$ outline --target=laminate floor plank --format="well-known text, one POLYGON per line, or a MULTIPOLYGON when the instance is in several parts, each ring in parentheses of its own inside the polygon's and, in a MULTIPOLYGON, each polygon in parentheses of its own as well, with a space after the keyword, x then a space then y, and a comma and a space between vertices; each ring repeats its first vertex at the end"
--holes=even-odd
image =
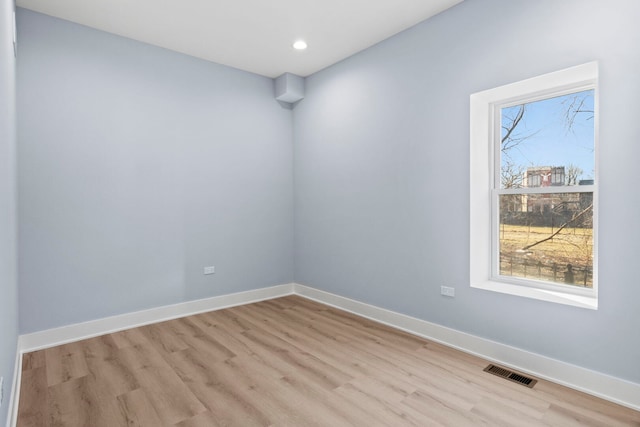
POLYGON ((215 338, 223 346, 233 354, 241 356, 252 356, 256 354, 253 348, 246 343, 241 341, 239 338, 245 330, 233 332, 228 330, 226 327, 219 324, 211 323, 206 317, 199 315, 191 317, 191 320, 197 325, 206 333, 215 338))
MULTIPOLYGON (((588 415, 573 411, 561 406, 557 406, 552 404, 549 410, 545 414, 543 420, 552 426, 574 427, 579 426, 594 426, 592 427, 602 426, 604 422, 595 420, 588 415)), ((610 426, 629 425, 615 422, 611 422, 610 426)))
MULTIPOLYGON (((399 349, 405 349, 408 351, 413 351, 424 345, 424 340, 421 338, 403 331, 395 329, 383 324, 372 322, 362 323, 362 319, 353 314, 335 309, 329 309, 321 312, 323 321, 330 322, 340 329, 349 328, 350 334, 364 338, 372 342, 389 344, 399 349)), ((289 310, 294 313, 299 312, 304 315, 305 311, 295 307, 289 310)), ((308 325, 313 326, 313 322, 308 325)))
POLYGON ((304 422, 302 410, 294 410, 291 406, 297 396, 287 394, 276 378, 267 372, 268 367, 264 366, 257 367, 254 359, 247 363, 243 362, 239 356, 219 363, 201 365, 201 376, 221 389, 226 390, 237 401, 243 406, 251 405, 252 411, 259 414, 267 421, 267 425, 276 424, 276 420, 283 425, 302 425, 304 422))
POLYGON ((264 360, 268 356, 265 352, 269 352, 270 357, 269 361, 279 365, 284 373, 294 373, 328 389, 332 389, 352 379, 350 375, 339 368, 323 361, 311 353, 301 350, 286 341, 267 333, 262 333, 258 331, 246 331, 242 335, 255 345, 256 351, 262 351, 262 357, 264 360))
POLYGON ((142 387, 154 408, 163 420, 169 424, 174 424, 190 418, 207 410, 204 406, 190 390, 186 384, 182 381, 173 368, 166 366, 145 366, 138 369, 134 370, 133 375, 142 387))
POLYGON ((136 389, 116 396, 125 418, 126 425, 130 427, 157 426, 159 427, 167 425, 161 418, 143 389, 136 389))
MULTIPOLYGON (((227 371, 226 365, 216 367, 224 362, 211 363, 190 349, 172 354, 174 368, 190 390, 203 404, 208 410, 191 418, 192 422, 207 418, 206 412, 210 412, 220 425, 231 426, 268 426, 272 424, 271 420, 251 401, 252 397, 247 389, 251 389, 247 385, 219 373, 227 371)), ((189 420, 181 422, 188 424, 189 420)))
POLYGON ((416 391, 418 387, 414 384, 409 382, 404 379, 392 376, 378 370, 374 375, 361 376, 345 384, 359 390, 363 391, 372 398, 376 398, 389 403, 398 403, 416 391))
POLYGON ((89 376, 84 376, 48 387, 49 414, 51 427, 84 427, 88 426, 103 427, 126 425, 126 421, 115 398, 111 398, 103 392, 102 388, 89 376))
POLYGON ((36 368, 45 367, 46 365, 45 350, 41 350, 39 351, 35 351, 28 353, 24 354, 22 360, 22 371, 24 371, 36 368))
POLYGON ((125 358, 116 357, 111 358, 92 358, 87 360, 87 366, 90 374, 105 392, 109 393, 110 396, 116 396, 138 389, 140 385, 133 374, 133 370, 131 366, 125 362, 125 358))
POLYGON ((484 398, 470 410, 473 414, 478 415, 484 420, 488 420, 491 425, 496 426, 511 426, 516 425, 526 427, 535 427, 548 424, 542 420, 544 413, 537 414, 533 417, 518 410, 511 405, 507 405, 490 398, 484 398))
POLYGON ((254 391, 259 389, 263 400, 270 403, 271 411, 269 415, 272 420, 277 420, 276 425, 310 426, 349 425, 349 420, 345 415, 338 400, 320 384, 304 379, 298 379, 296 375, 292 375, 276 378, 268 365, 244 358, 235 358, 226 362, 239 375, 245 376, 245 382, 253 382, 254 391))
POLYGON ((88 369, 82 349, 78 343, 72 343, 50 348, 44 350, 45 356, 45 361, 47 368, 47 381, 49 387, 73 379, 82 377, 88 375, 88 369))
POLYGON ((233 420, 227 420, 221 419, 215 415, 210 411, 206 411, 186 420, 174 425, 177 427, 210 427, 233 426, 252 426, 255 424, 238 424, 233 422, 233 420))
POLYGON ((259 316, 251 310, 237 310, 249 321, 254 321, 252 328, 242 333, 241 337, 247 340, 251 347, 265 355, 265 351, 273 360, 273 355, 277 356, 276 360, 289 369, 296 368, 305 368, 299 372, 305 376, 309 376, 311 380, 320 384, 325 383, 327 388, 331 389, 353 378, 337 366, 323 361, 309 350, 313 350, 307 346, 291 332, 285 331, 275 322, 260 322, 259 316))
MULTIPOLYGON (((150 343, 143 345, 137 345, 120 349, 117 353, 115 357, 121 359, 123 364, 129 368, 132 373, 136 370, 151 367, 168 367, 167 363, 162 353, 161 353, 150 343)), ((108 358, 107 361, 112 359, 108 358)))
POLYGON ((222 361, 235 356, 235 354, 223 345, 214 337, 206 333, 194 322, 189 318, 181 318, 171 322, 170 327, 188 346, 209 355, 212 360, 222 361))
POLYGON ((425 422, 418 417, 412 416, 406 409, 400 408, 399 402, 391 402, 392 399, 388 399, 384 396, 374 393, 369 389, 364 388, 352 383, 348 383, 336 389, 336 393, 345 399, 351 402, 357 402, 359 406, 366 408, 375 418, 373 425, 380 423, 383 425, 394 426, 422 426, 425 422))
MULTIPOLYGON (((21 426, 28 427, 50 427, 50 422, 48 400, 48 386, 47 382, 46 365, 31 368, 22 371, 21 387, 20 394, 21 394, 18 417, 21 426)), ((24 355, 23 358, 28 358, 29 362, 37 359, 34 356, 24 355)), ((41 359, 44 363, 44 352, 34 352, 42 355, 41 359)), ((40 360, 40 355, 36 357, 40 360)))
POLYGON ((425 426, 492 426, 493 424, 477 415, 466 411, 460 411, 446 402, 440 399, 434 399, 429 395, 418 390, 409 396, 401 402, 400 407, 405 407, 410 408, 415 412, 420 414, 425 426))
POLYGON ((262 323, 261 329, 271 331, 273 335, 277 336, 282 340, 293 346, 306 349, 319 359, 324 360, 329 364, 342 367, 346 373, 353 368, 357 368, 360 373, 366 365, 371 364, 370 370, 372 369, 377 371, 384 369, 383 365, 387 360, 381 360, 377 354, 373 358, 367 357, 363 357, 362 348, 357 343, 354 347, 360 347, 352 351, 353 343, 357 339, 349 340, 345 334, 340 341, 335 338, 340 332, 337 328, 320 331, 313 329, 301 329, 296 324, 282 322, 278 323, 273 322, 271 323, 262 323), (341 350, 336 352, 336 346, 341 350), (316 340, 312 343, 308 340, 316 340))
MULTIPOLYGON (((378 370, 357 359, 347 352, 343 351, 336 351, 337 340, 331 334, 314 330, 299 322, 286 318, 285 321, 277 322, 262 326, 258 331, 269 331, 269 332, 303 351, 311 353, 317 358, 330 365, 335 367, 339 367, 344 374, 354 377, 365 377, 376 374, 380 374, 378 370)), ((254 326, 254 331, 259 327, 254 326)))
POLYGON ((144 333, 144 325, 143 327, 135 328, 116 332, 109 335, 114 345, 119 349, 120 349, 137 345, 145 345, 149 343, 148 339, 144 333))
POLYGON ((567 394, 567 388, 557 384, 547 381, 537 383, 535 387, 537 392, 543 399, 547 400, 557 407, 562 407, 564 411, 582 414, 588 418, 603 423, 612 423, 609 425, 640 425, 640 420, 638 420, 638 412, 633 410, 616 405, 602 399, 583 393, 573 391, 567 394))
POLYGON ((200 314, 196 316, 206 318, 214 325, 224 328, 232 333, 240 333, 249 329, 250 329, 251 325, 246 323, 243 319, 241 319, 234 313, 233 308, 200 314))
POLYGON ((91 427, 147 426, 151 427, 282 426, 367 426, 640 426, 640 412, 542 380, 530 389, 484 372, 486 360, 298 296, 280 298, 161 322, 33 352, 23 355, 18 427, 84 426, 91 427))
POLYGON ((149 342, 160 351, 167 353, 171 353, 176 351, 188 349, 190 346, 169 326, 171 322, 163 322, 156 324, 149 325, 139 328, 139 329, 149 342))

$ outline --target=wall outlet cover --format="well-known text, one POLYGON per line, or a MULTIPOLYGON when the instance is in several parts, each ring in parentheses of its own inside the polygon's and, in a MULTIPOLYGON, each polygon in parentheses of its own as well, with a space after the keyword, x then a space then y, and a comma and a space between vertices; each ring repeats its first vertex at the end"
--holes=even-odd
POLYGON ((451 287, 443 286, 441 286, 441 294, 445 296, 451 297, 455 297, 455 288, 451 287))

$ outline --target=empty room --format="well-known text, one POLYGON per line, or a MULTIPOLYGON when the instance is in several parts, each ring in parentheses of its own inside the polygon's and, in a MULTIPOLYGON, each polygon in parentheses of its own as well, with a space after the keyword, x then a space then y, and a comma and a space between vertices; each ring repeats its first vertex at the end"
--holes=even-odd
POLYGON ((275 0, 199 1, 0 0, 0 426, 55 426, 640 426, 640 192, 636 187, 640 142, 640 3, 636 0, 275 0))

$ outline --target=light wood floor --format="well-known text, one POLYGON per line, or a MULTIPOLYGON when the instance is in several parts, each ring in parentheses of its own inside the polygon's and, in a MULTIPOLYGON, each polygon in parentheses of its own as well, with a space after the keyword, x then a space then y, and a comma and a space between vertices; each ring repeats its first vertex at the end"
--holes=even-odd
POLYGON ((417 426, 447 425, 452 426, 502 425, 515 426, 640 426, 640 413, 545 381, 540 381, 530 389, 483 372, 486 361, 443 346, 296 296, 292 296, 150 325, 31 353, 24 355, 18 426, 153 426, 417 426))

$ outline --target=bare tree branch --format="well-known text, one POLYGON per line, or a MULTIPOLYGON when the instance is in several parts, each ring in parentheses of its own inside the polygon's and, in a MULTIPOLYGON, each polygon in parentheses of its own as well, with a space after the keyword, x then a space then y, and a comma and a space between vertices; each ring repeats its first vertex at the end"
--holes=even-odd
POLYGON ((591 97, 591 94, 584 94, 584 92, 581 96, 577 95, 573 96, 568 102, 568 104, 564 114, 566 123, 566 128, 568 132, 572 131, 577 115, 581 113, 588 113, 591 115, 585 120, 591 120, 594 116, 594 111, 589 109, 585 109, 583 108, 588 98, 591 97))
POLYGON ((502 125, 503 132, 505 132, 501 140, 501 150, 503 154, 507 154, 509 150, 517 146, 526 140, 531 138, 538 134, 540 130, 536 131, 524 136, 515 133, 516 130, 521 123, 525 114, 526 108, 526 104, 518 105, 518 110, 514 117, 503 117, 503 120, 508 123, 502 125))
POLYGON ((525 109, 525 105, 523 104, 519 106, 518 114, 517 112, 516 116, 508 127, 504 127, 502 128, 507 130, 507 132, 503 137, 501 141, 501 144, 505 145, 505 141, 508 141, 511 136, 512 133, 518 125, 522 119, 524 115, 525 109))
POLYGON ((557 235, 562 232, 563 229, 574 223, 586 213, 593 208, 593 204, 590 204, 589 206, 577 214, 573 216, 570 220, 561 225, 556 231, 549 236, 530 245, 523 247, 522 250, 527 250, 539 244, 543 243, 552 239, 557 235))

